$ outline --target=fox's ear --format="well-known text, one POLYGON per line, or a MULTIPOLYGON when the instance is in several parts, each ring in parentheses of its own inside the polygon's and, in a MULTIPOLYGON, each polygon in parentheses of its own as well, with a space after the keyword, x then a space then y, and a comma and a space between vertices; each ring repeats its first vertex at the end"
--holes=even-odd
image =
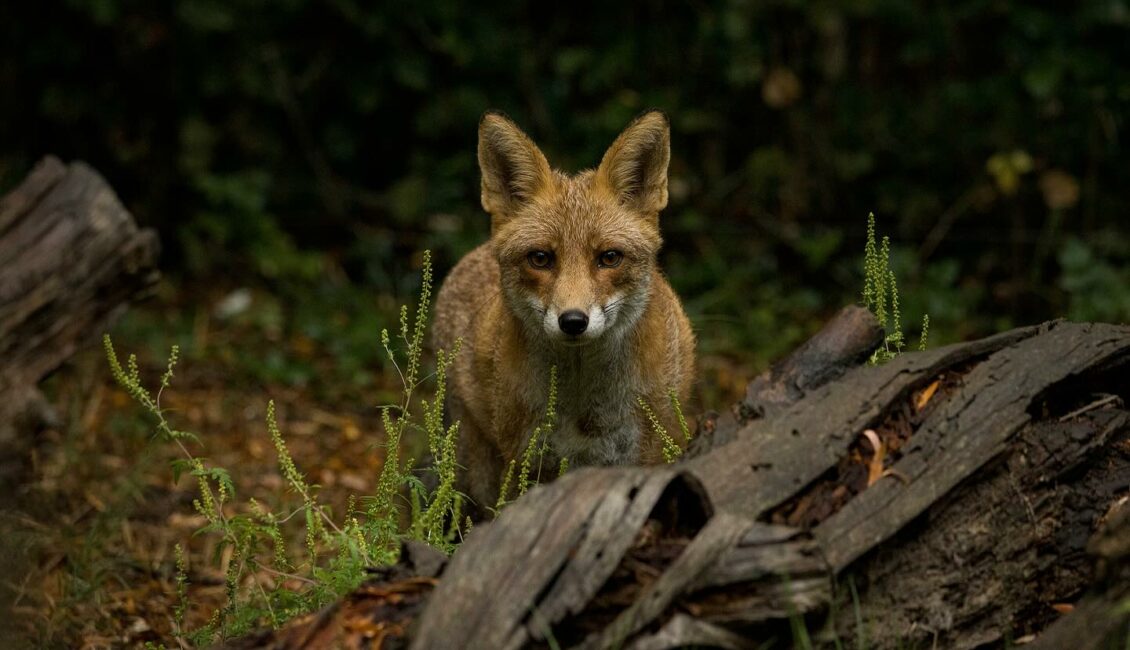
POLYGON ((551 183, 552 173, 547 161, 541 151, 525 133, 509 119, 498 113, 488 112, 482 118, 479 126, 478 159, 482 177, 481 200, 484 209, 495 218, 503 218, 512 214, 513 210, 543 190, 551 183))
POLYGON ((621 134, 606 152, 597 170, 597 179, 609 188, 622 204, 643 213, 657 213, 666 206, 668 197, 667 173, 670 156, 670 138, 669 125, 666 115, 659 111, 650 111, 636 118, 621 134))

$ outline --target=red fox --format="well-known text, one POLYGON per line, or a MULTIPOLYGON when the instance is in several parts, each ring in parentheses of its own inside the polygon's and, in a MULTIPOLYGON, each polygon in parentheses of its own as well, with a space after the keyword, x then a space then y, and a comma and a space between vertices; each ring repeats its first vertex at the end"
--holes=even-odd
POLYGON ((493 506, 510 462, 521 456, 532 432, 545 415, 551 368, 557 366, 557 426, 547 439, 554 464, 565 457, 570 466, 652 463, 662 460, 662 446, 638 403, 640 397, 652 407, 676 441, 683 437, 668 402, 670 389, 686 404, 694 377, 694 334, 678 298, 656 265, 661 241, 658 218, 667 201, 667 171, 670 155, 669 125, 665 114, 652 110, 635 119, 608 149, 598 167, 570 176, 552 169, 538 146, 510 120, 497 112, 486 113, 479 124, 478 154, 482 205, 491 218, 491 238, 458 262, 441 287, 436 301, 435 346, 449 351, 460 336, 464 344, 449 373, 448 410, 451 419, 461 421, 459 440, 460 488, 481 508, 493 506))

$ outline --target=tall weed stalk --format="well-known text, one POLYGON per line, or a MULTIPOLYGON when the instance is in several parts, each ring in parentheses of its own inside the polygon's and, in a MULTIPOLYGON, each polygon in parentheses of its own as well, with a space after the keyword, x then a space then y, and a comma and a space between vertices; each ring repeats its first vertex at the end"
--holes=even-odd
POLYGON ((179 602, 175 609, 175 634, 181 642, 201 646, 242 634, 262 624, 277 626, 294 616, 322 606, 359 585, 368 567, 396 562, 400 541, 412 537, 450 552, 458 535, 464 497, 455 491, 457 422, 444 427, 443 408, 447 371, 460 349, 437 353, 433 401, 420 400, 421 423, 413 419, 413 397, 421 390, 422 355, 432 295, 431 253, 424 253, 420 298, 410 327, 407 306, 400 311, 400 339, 406 349, 400 358, 386 329, 381 331, 381 342, 403 385, 401 403, 383 408, 381 417, 387 441, 386 458, 373 495, 359 499, 365 508, 359 511, 353 496, 343 517, 337 519, 318 498, 317 487, 310 484, 289 451, 278 422, 274 401, 268 402, 265 427, 276 453, 280 475, 300 505, 272 509, 251 498, 242 507, 236 502, 236 489, 228 470, 211 464, 191 449, 202 444, 198 436, 175 428, 161 404, 162 393, 170 387, 180 353, 174 345, 155 393, 144 386, 136 357, 129 354, 123 366, 108 334, 102 340, 114 380, 155 420, 156 440, 173 445, 181 456, 172 463, 174 482, 184 473, 194 477, 197 492, 192 505, 206 522, 197 534, 216 536, 228 559, 225 574, 226 600, 200 628, 185 629, 186 612, 191 606, 184 548, 176 546, 176 585, 179 602), (434 462, 428 470, 436 472, 436 489, 430 492, 412 471, 414 460, 401 458, 401 445, 410 429, 425 432, 434 462), (292 554, 287 546, 289 522, 299 522, 302 527, 303 553, 292 554))

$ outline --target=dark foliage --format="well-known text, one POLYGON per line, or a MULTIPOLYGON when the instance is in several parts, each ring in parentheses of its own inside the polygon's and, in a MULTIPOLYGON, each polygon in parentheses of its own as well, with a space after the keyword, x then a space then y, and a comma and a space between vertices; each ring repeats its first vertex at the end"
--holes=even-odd
POLYGON ((58 4, 8 3, 0 13, 6 54, 0 67, 0 184, 10 185, 45 151, 86 159, 105 174, 144 224, 158 226, 166 242, 165 266, 208 278, 220 272, 315 281, 329 264, 376 291, 402 300, 412 288, 409 254, 431 246, 444 266, 484 236, 488 221, 479 208, 474 127, 485 108, 502 108, 526 127, 561 168, 590 167, 625 122, 646 107, 662 107, 673 119, 672 204, 665 214, 666 266, 701 328, 721 333, 705 343, 718 349, 753 348, 758 356, 779 353, 807 332, 821 312, 858 292, 864 218, 872 210, 892 238, 910 320, 929 310, 936 334, 948 340, 1054 315, 1111 320, 1130 319, 1130 239, 1123 224, 1130 209, 1124 132, 1130 99, 1130 8, 1120 0, 1059 4, 972 0, 944 3, 888 1, 644 3, 515 3, 204 0, 158 3, 123 0, 68 0, 58 4))

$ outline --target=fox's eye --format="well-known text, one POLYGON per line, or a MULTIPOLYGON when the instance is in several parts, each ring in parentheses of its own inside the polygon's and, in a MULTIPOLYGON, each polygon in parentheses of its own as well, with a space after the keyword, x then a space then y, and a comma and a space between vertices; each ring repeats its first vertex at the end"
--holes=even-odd
POLYGON ((599 265, 606 268, 617 267, 621 262, 623 258, 623 253, 616 250, 609 250, 601 253, 598 258, 599 265))
POLYGON ((548 268, 552 263, 552 254, 548 252, 539 250, 531 251, 527 256, 527 260, 532 267, 540 269, 548 268))

